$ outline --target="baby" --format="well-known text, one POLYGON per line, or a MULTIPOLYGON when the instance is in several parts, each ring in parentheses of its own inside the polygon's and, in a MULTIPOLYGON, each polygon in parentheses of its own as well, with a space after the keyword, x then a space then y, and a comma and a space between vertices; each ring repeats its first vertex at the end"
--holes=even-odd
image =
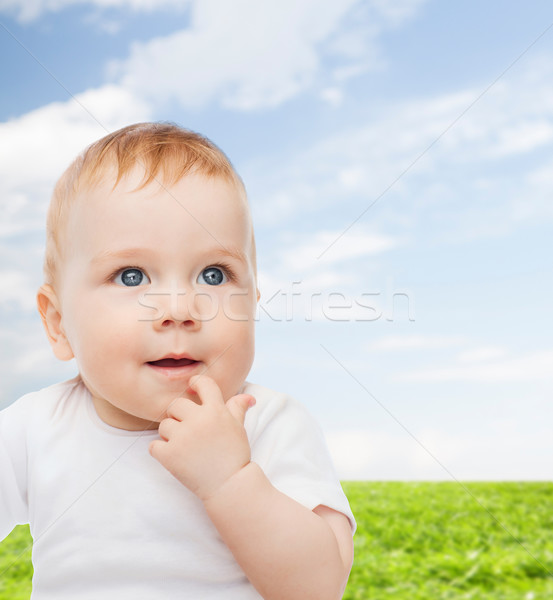
POLYGON ((335 600, 341 598, 352 565, 354 520, 319 431, 303 408, 289 397, 245 381, 254 359, 254 318, 258 298, 255 244, 245 187, 224 154, 204 137, 170 124, 143 123, 126 127, 94 143, 70 165, 55 187, 48 218, 44 284, 38 292, 38 308, 54 354, 60 360, 76 359, 78 377, 25 396, 0 413, 0 540, 18 523, 30 523, 33 540, 33 600, 154 600, 158 599, 229 600, 335 600))

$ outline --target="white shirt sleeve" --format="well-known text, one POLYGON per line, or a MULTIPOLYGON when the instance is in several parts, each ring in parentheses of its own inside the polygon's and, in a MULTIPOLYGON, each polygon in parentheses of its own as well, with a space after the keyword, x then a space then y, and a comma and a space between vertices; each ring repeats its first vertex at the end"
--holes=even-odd
POLYGON ((321 430, 315 421, 303 406, 292 398, 253 384, 247 384, 243 392, 253 395, 256 399, 256 405, 247 412, 245 425, 252 450, 252 460, 261 467, 273 485, 279 490, 311 510, 320 505, 326 506, 346 515, 350 521, 353 532, 356 526, 354 518, 337 476, 321 430))
POLYGON ((20 413, 20 407, 18 402, 0 412, 0 540, 4 539, 16 525, 28 522, 27 493, 27 464, 26 437, 23 426, 24 419, 20 413))

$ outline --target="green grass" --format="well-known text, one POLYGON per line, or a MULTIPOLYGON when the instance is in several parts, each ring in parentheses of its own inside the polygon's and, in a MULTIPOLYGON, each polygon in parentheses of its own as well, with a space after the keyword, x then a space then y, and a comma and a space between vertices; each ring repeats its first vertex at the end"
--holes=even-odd
POLYGON ((15 528, 12 532, 4 541, 0 543, 0 600, 28 600, 31 592, 31 580, 33 571, 31 563, 31 546, 32 540, 30 535, 28 526, 20 526, 15 528))
MULTIPOLYGON (((355 537, 356 558, 344 600, 542 600, 553 599, 553 483, 473 483, 460 485, 455 483, 406 483, 344 482, 344 487, 358 522, 358 530, 355 537)), ((18 527, 0 546, 0 600, 21 600, 29 598, 32 570, 29 550, 17 559, 30 543, 28 527, 18 527)))
POLYGON ((355 538, 356 557, 344 600, 444 600, 452 599, 491 600, 540 600, 553 597, 553 483, 467 483, 462 486, 456 483, 396 483, 346 482, 343 486, 358 521, 358 531, 355 538))

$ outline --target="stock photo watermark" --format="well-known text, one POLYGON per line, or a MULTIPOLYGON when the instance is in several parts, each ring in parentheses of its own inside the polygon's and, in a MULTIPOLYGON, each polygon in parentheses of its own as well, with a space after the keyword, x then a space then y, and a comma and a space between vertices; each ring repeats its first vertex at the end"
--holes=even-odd
MULTIPOLYGON (((318 291, 304 289, 303 281, 294 281, 289 289, 279 289, 266 297, 262 296, 255 306, 254 321, 291 322, 295 321, 370 322, 382 320, 390 322, 399 321, 415 322, 413 296, 411 292, 388 285, 382 290, 365 291, 355 294, 329 289, 318 291)), ((234 321, 251 321, 252 293, 249 289, 234 289, 225 293, 198 291, 186 292, 174 290, 169 291, 145 292, 139 298, 139 305, 148 311, 148 315, 138 319, 142 321, 189 320, 203 322, 214 320, 222 314, 226 319, 234 321)))

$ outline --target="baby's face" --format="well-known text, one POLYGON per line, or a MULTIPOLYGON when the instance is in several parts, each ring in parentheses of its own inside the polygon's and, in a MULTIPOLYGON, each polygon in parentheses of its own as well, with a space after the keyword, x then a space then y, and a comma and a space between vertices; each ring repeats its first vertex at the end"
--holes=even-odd
POLYGON ((154 183, 134 192, 140 181, 138 173, 112 188, 113 181, 96 187, 77 200, 69 218, 65 235, 65 256, 60 274, 58 294, 63 330, 77 362, 81 376, 91 393, 99 416, 109 424, 124 429, 154 428, 163 417, 170 402, 180 395, 185 395, 191 375, 204 373, 216 380, 226 400, 239 391, 252 365, 254 354, 254 318, 257 295, 252 261, 251 228, 248 211, 240 190, 224 180, 195 174, 186 176, 173 186, 165 189, 154 183))

